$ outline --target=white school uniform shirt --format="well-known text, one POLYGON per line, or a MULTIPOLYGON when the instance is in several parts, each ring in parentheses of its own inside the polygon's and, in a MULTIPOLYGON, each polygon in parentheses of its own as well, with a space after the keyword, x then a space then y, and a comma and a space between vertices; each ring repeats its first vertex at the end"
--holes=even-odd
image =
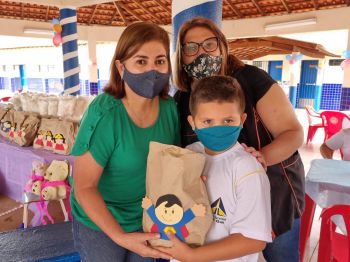
MULTIPOLYGON (((205 154, 206 160, 203 175, 207 176, 206 185, 213 215, 213 223, 206 237, 206 244, 226 237, 232 234, 239 233, 249 238, 270 242, 272 241, 271 236, 272 229, 271 222, 270 187, 268 178, 260 163, 238 143, 237 143, 230 149, 218 155, 211 156, 205 153, 203 145, 199 142, 196 142, 186 147, 193 151, 205 154)), ((225 261, 256 262, 259 254, 255 253, 250 255, 225 261)))
POLYGON ((324 143, 330 148, 330 149, 335 150, 341 149, 343 153, 343 160, 345 160, 350 161, 350 128, 346 128, 348 129, 343 129, 339 131, 339 132, 335 134, 329 139, 324 143))

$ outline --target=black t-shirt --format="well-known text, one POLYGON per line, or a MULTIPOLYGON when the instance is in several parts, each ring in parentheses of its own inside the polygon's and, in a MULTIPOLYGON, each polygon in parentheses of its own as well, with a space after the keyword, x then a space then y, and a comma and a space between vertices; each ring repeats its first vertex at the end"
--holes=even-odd
MULTIPOLYGON (((296 151, 293 155, 286 160, 278 164, 268 167, 267 173, 269 178, 271 189, 272 221, 273 230, 276 235, 280 235, 290 229, 295 218, 299 218, 303 212, 304 206, 304 168, 298 152, 296 151)), ((272 135, 265 126, 256 110, 256 104, 269 90, 275 82, 266 72, 254 66, 246 65, 230 75, 237 79, 243 89, 245 96, 247 118, 239 137, 238 141, 259 150, 273 140, 272 135)), ((175 96, 180 116, 181 134, 181 142, 184 147, 199 140, 193 131, 187 120, 188 115, 190 115, 189 107, 190 91, 186 92, 178 91, 175 96)))

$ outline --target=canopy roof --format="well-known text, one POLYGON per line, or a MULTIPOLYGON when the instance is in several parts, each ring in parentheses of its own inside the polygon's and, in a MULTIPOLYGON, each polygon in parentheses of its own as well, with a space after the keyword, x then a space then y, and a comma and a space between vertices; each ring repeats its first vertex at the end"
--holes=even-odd
MULTIPOLYGON (((93 0, 81 1, 75 0, 68 2, 72 5, 76 4, 77 8, 78 23, 85 25, 125 26, 135 21, 152 21, 157 24, 166 25, 171 24, 171 0, 121 0, 110 2, 106 2, 99 0, 93 0)), ((304 12, 342 7, 350 5, 350 0, 250 0, 223 0, 223 19, 227 20, 279 15, 283 14, 304 12)), ((59 18, 59 8, 57 3, 64 1, 37 0, 7 1, 0 0, 0 18, 4 18, 41 21, 49 21, 55 18, 59 18)))
POLYGON ((299 52, 304 55, 311 57, 318 58, 324 58, 325 56, 340 57, 327 51, 322 45, 309 42, 302 41, 285 38, 281 37, 274 36, 272 37, 248 38, 232 40, 229 40, 229 44, 230 52, 240 59, 245 60, 251 60, 268 55, 285 54, 290 54, 293 52, 299 52))

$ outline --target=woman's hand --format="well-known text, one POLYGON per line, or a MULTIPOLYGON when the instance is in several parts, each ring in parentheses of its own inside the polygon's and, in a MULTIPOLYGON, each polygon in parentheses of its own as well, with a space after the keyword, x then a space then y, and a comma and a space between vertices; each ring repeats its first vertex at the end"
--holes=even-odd
POLYGON ((242 143, 241 145, 244 147, 245 151, 249 153, 256 158, 259 163, 261 163, 261 164, 265 170, 266 172, 267 168, 267 164, 261 152, 256 150, 254 147, 248 147, 246 144, 242 143))
POLYGON ((195 260, 194 256, 193 255, 194 249, 190 248, 189 246, 178 239, 175 235, 168 231, 167 235, 172 243, 172 247, 167 248, 165 247, 155 247, 159 250, 170 255, 171 259, 175 259, 180 261, 183 262, 188 262, 186 261, 194 262, 195 260))
POLYGON ((141 233, 136 232, 132 233, 126 233, 121 235, 118 239, 117 244, 133 252, 138 254, 143 257, 160 258, 167 259, 167 260, 171 259, 171 256, 159 250, 157 250, 149 246, 148 247, 147 241, 150 240, 155 240, 160 238, 160 234, 158 233, 141 233))

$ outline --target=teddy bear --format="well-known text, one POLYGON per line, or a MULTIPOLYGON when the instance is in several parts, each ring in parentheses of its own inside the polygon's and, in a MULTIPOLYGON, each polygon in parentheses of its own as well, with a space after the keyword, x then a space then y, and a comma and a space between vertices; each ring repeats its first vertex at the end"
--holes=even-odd
POLYGON ((35 194, 38 195, 40 195, 41 187, 41 183, 44 179, 44 175, 46 170, 48 167, 48 165, 46 163, 38 161, 39 160, 34 160, 32 163, 32 172, 31 177, 27 184, 26 183, 25 190, 26 192, 30 191, 35 194))
POLYGON ((44 176, 45 180, 43 188, 41 192, 42 197, 44 200, 48 200, 61 199, 66 197, 67 189, 67 185, 65 182, 68 176, 69 172, 69 165, 67 161, 65 161, 53 160, 50 165, 47 169, 44 176))

